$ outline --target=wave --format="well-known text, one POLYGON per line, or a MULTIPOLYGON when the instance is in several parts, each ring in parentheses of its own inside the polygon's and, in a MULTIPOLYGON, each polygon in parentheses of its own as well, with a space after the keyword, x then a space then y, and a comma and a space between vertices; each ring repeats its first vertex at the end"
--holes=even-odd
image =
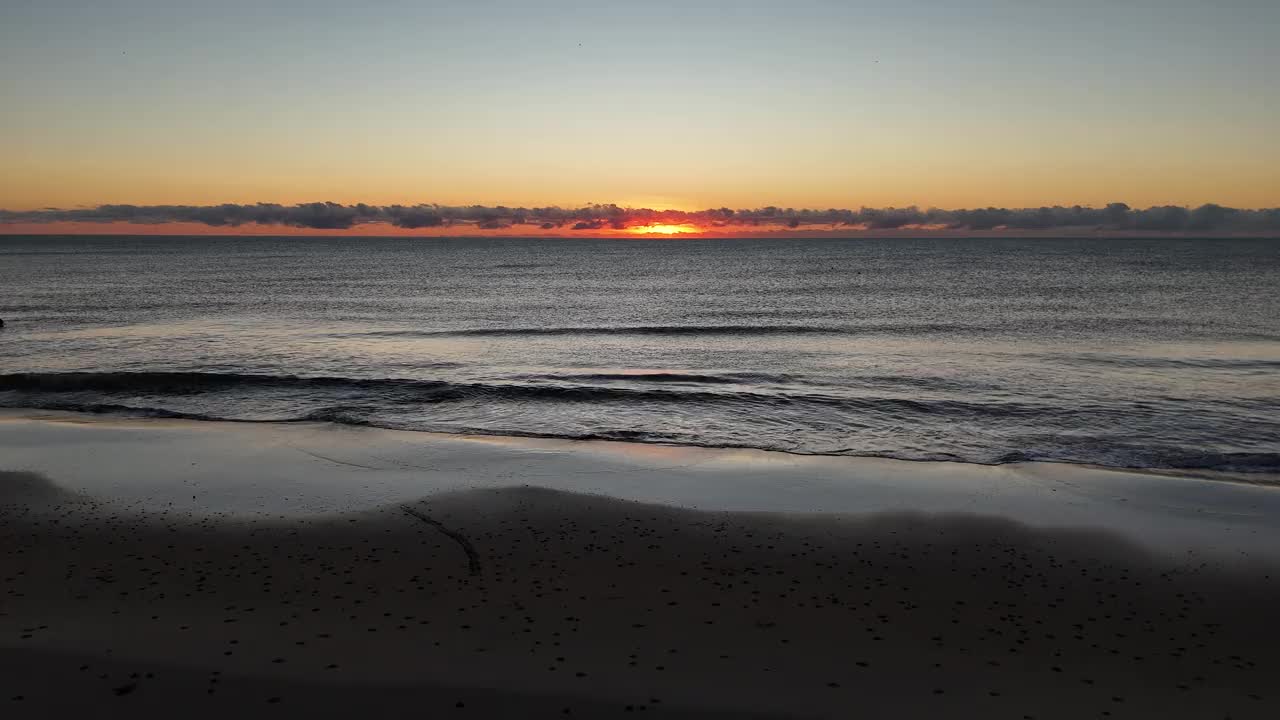
MULTIPOLYGON (((850 325, 807 324, 625 325, 538 327, 480 327, 430 330, 394 329, 330 333, 328 337, 347 339, 368 338, 526 337, 547 336, 742 336, 746 337, 769 336, 816 335, 855 337, 874 335, 894 335, 911 337, 962 334, 970 336, 1015 335, 1038 335, 1047 332, 1077 332, 1105 325, 1116 328, 1128 327, 1149 328, 1161 321, 1151 319, 1110 319, 1103 321, 1059 321, 1044 325, 1032 323, 993 325, 958 323, 874 323, 850 325)), ((1236 340, 1280 340, 1280 336, 1237 332, 1227 337, 1236 340)), ((1066 360, 1091 361, 1085 356, 1067 356, 1066 360)), ((1124 363, 1124 359, 1110 361, 1124 363)))
POLYGON ((541 432, 513 429, 398 422, 377 417, 377 407, 346 405, 319 408, 299 415, 268 418, 225 416, 169 410, 164 408, 106 403, 82 403, 51 400, 28 408, 115 416, 219 422, 278 424, 320 422, 351 426, 449 434, 519 437, 585 441, 607 441, 717 448, 752 449, 807 456, 859 457, 931 462, 954 462, 993 466, 1031 462, 1049 462, 1142 470, 1207 471, 1248 475, 1273 475, 1280 472, 1280 453, 1256 452, 1221 452, 1165 447, 1136 448, 1120 443, 1110 447, 1096 447, 1097 456, 1085 457, 1069 453, 1014 451, 986 454, 960 455, 948 452, 864 451, 845 449, 822 451, 756 442, 708 441, 685 435, 625 429, 603 429, 579 432, 541 432))
POLYGON ((17 373, 0 375, 0 391, 59 393, 84 392, 184 395, 235 388, 275 385, 343 386, 368 382, 357 379, 338 377, 307 377, 235 373, 177 372, 63 372, 59 373, 17 373))
POLYGON ((1079 354, 1060 357, 1064 362, 1075 362, 1108 366, 1161 369, 1221 369, 1244 370, 1273 370, 1280 369, 1280 359, 1246 358, 1174 358, 1131 356, 1113 356, 1090 354, 1079 354))
POLYGON ((951 397, 914 387, 907 397, 871 389, 887 377, 865 377, 861 395, 844 386, 816 384, 822 378, 756 373, 573 373, 515 376, 508 382, 451 382, 442 380, 281 375, 225 372, 37 372, 0 375, 0 406, 181 419, 268 422, 319 421, 407 430, 756 448, 806 454, 830 454, 997 464, 1028 461, 1074 462, 1115 467, 1208 470, 1253 473, 1280 473, 1280 453, 1271 453, 1269 399, 1246 413, 1220 412, 1201 403, 1196 411, 1216 424, 1214 435, 1183 434, 1185 446, 1162 446, 1183 411, 1178 403, 1127 403, 1115 404, 1027 395, 1012 397, 985 392, 951 397), (979 443, 964 434, 968 426, 985 429, 979 443), (1101 428, 1095 435, 1079 435, 1080 428, 1101 428), (1225 447, 1212 437, 1234 438, 1225 447), (550 432, 523 432, 528 426, 550 432))
POLYGON ((722 384, 785 383, 794 381, 794 376, 759 373, 729 373, 720 375, 710 374, 659 372, 645 373, 552 373, 516 375, 514 379, 565 381, 620 381, 642 383, 677 383, 722 384))
POLYGON ((847 326, 810 324, 702 325, 583 326, 577 327, 492 327, 428 330, 379 330, 364 332, 339 334, 338 337, 479 337, 595 335, 668 335, 672 336, 697 335, 758 336, 807 334, 827 335, 908 334, 932 334, 954 332, 980 332, 993 329, 960 324, 938 323, 886 323, 847 326))
POLYGON ((850 389, 855 387, 864 388, 909 388, 918 390, 964 392, 999 390, 998 384, 968 379, 960 380, 940 377, 892 375, 862 375, 843 377, 791 374, 736 372, 718 374, 653 372, 649 373, 549 373, 514 375, 511 379, 558 381, 657 383, 685 383, 711 385, 764 385, 768 384, 850 389))
POLYGON ((1026 462, 1066 462, 1129 469, 1168 469, 1190 471, 1194 470, 1243 473, 1280 473, 1280 453, 1260 452, 1227 452, 1155 446, 1135 448, 1122 442, 1107 446, 1100 443, 1095 457, 1065 456, 1044 452, 1010 451, 993 458, 992 464, 1006 464, 1026 462))
POLYGON ((847 330, 834 326, 788 325, 655 325, 651 326, 594 326, 584 327, 470 328, 446 330, 392 330, 374 331, 353 334, 365 337, 416 337, 523 336, 606 335, 747 335, 840 334, 847 330))
MULTIPOLYGON (((381 403, 396 405, 475 401, 533 401, 594 403, 633 402, 681 404, 728 403, 741 407, 767 408, 798 404, 855 410, 934 415, 1017 417, 1044 412, 1038 405, 1008 401, 986 402, 935 399, 927 400, 877 396, 843 397, 829 394, 685 389, 606 387, 586 385, 543 385, 488 383, 455 383, 446 381, 384 378, 308 377, 284 375, 184 372, 72 372, 64 373, 25 373, 0 375, 0 392, 34 395, 89 393, 110 396, 162 396, 179 397, 240 390, 331 391, 347 396, 357 393, 373 395, 381 403)), ((643 377, 618 374, 618 378, 643 377)))
POLYGON ((108 403, 90 403, 62 402, 54 400, 31 406, 23 406, 31 409, 64 411, 91 414, 102 414, 137 417, 207 421, 256 422, 279 422, 275 420, 270 421, 241 418, 222 417, 201 413, 175 411, 161 408, 108 403))

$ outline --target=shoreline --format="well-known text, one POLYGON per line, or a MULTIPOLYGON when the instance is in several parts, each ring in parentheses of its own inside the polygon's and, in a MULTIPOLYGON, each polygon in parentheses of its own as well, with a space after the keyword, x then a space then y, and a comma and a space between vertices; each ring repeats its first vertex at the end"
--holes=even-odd
POLYGON ((1274 608, 1280 603, 1280 493, 1265 487, 1042 464, 1000 468, 606 443, 453 436, 314 425, 271 427, 160 420, 105 421, 99 417, 19 418, 0 413, 0 700, 8 718, 94 713, 114 717, 343 717, 356 713, 499 717, 805 717, 1142 718, 1272 718, 1280 708, 1273 681, 1280 664, 1274 608))
POLYGON ((713 448, 604 440, 581 440, 405 431, 317 422, 273 424, 116 417, 74 413, 0 410, 0 469, 41 472, 66 489, 109 500, 122 508, 203 513, 308 515, 366 510, 447 492, 527 486, 691 509, 792 514, 857 515, 874 512, 985 513, 1040 527, 1091 527, 1118 531, 1166 554, 1187 556, 1199 554, 1280 559, 1280 486, 1174 473, 1046 462, 1011 463, 1002 465, 787 453, 745 448, 713 448))
POLYGON ((287 426, 329 425, 341 428, 415 434, 433 438, 456 438, 472 440, 500 439, 631 446, 636 445, 725 452, 743 451, 793 456, 803 458, 844 458, 853 461, 863 460, 929 464, 948 464, 993 468, 1012 466, 1042 465, 1236 483, 1266 487, 1280 487, 1280 472, 1249 472, 1218 470, 1210 468, 1180 468, 1112 465, 1064 460, 1014 460, 999 462, 983 462, 953 458, 906 458, 883 454, 830 453, 801 451, 745 445, 719 445, 675 442, 663 440, 623 439, 594 436, 564 436, 531 432, 487 432, 483 431, 453 432, 392 427, 368 423, 352 423, 321 419, 243 419, 210 417, 173 411, 137 410, 97 410, 26 407, 0 407, 0 423, 15 420, 61 422, 100 422, 106 424, 126 424, 130 422, 170 422, 204 424, 287 426))

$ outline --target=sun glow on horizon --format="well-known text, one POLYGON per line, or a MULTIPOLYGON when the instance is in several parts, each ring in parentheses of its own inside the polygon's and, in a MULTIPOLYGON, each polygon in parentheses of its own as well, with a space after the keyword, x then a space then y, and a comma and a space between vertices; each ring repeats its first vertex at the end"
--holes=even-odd
POLYGON ((688 234, 697 234, 703 232, 703 230, 691 224, 652 224, 650 225, 640 226, 629 228, 629 232, 636 234, 652 234, 665 235, 688 234))

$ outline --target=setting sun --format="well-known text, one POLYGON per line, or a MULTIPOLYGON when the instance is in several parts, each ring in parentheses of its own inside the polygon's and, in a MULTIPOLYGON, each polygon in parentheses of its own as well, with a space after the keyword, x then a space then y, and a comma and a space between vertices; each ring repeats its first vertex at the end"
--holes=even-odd
POLYGON ((654 224, 650 225, 629 228, 630 232, 638 234, 651 234, 670 235, 692 233, 702 233, 701 229, 695 226, 688 224, 654 224))

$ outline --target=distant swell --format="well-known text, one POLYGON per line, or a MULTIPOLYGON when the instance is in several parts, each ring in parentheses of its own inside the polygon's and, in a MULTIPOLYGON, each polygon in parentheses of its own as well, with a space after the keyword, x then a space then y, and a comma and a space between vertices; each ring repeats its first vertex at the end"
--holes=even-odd
POLYGON ((642 383, 687 383, 710 384, 742 384, 768 382, 781 383, 793 380, 789 376, 754 373, 730 373, 722 375, 677 373, 597 373, 555 374, 531 374, 516 376, 517 379, 564 381, 585 381, 589 382, 602 381, 618 381, 642 383))
POLYGON ((1159 357, 1103 354, 1085 352, 1065 355, 1045 355, 1048 359, 1069 364, 1079 363, 1111 367, 1148 369, 1239 370, 1280 370, 1280 359, 1267 358, 1159 357))
POLYGON ((590 335, 659 335, 678 336, 693 335, 756 336, 810 334, 831 335, 903 334, 913 335, 955 332, 980 333, 992 329, 979 325, 948 323, 870 323, 854 325, 786 324, 659 325, 620 326, 546 327, 491 327, 421 330, 376 330, 365 332, 340 334, 339 337, 496 337, 590 335))
POLYGON ((24 373, 0 375, 0 391, 38 392, 53 393, 88 392, 183 395, 239 388, 286 385, 345 386, 369 382, 350 378, 281 376, 261 374, 179 372, 70 372, 66 373, 24 373))
POLYGON ((372 337, 525 336, 604 335, 748 335, 834 334, 848 332, 845 328, 826 326, 794 325, 663 325, 659 326, 608 326, 586 327, 472 328, 441 330, 392 330, 357 333, 361 336, 372 337))
MULTIPOLYGON (((569 391, 575 388, 502 385, 458 384, 441 381, 391 378, 362 378, 230 373, 182 372, 68 372, 64 373, 21 373, 0 375, 0 391, 65 393, 70 392, 157 393, 182 395, 231 389, 272 386, 283 387, 415 388, 436 390, 447 388, 520 392, 526 390, 554 393, 569 391)), ((724 374, 655 372, 651 373, 537 373, 512 376, 515 380, 585 381, 625 381, 641 383, 675 383, 730 384, 791 381, 792 377, 759 373, 728 373, 724 374)), ((607 393, 613 390, 600 389, 607 393)))

